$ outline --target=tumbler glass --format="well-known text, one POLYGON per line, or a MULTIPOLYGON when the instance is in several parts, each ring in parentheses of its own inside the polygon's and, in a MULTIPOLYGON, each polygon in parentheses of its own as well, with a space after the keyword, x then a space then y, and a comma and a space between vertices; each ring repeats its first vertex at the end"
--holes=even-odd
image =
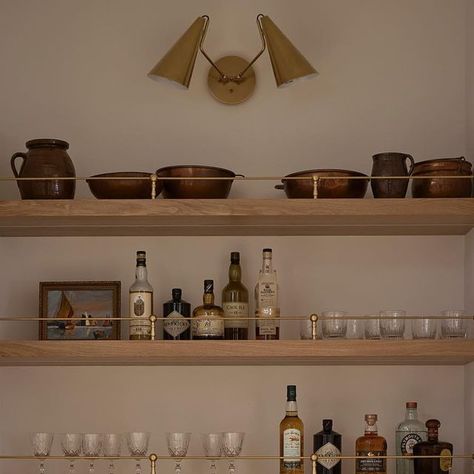
POLYGON ((346 312, 342 311, 326 311, 322 313, 323 318, 322 327, 323 337, 333 339, 340 339, 346 337, 347 324, 347 320, 339 318, 346 316, 346 312))
POLYGON ((461 319, 464 315, 464 311, 458 310, 447 310, 442 312, 443 319, 441 321, 441 338, 467 338, 467 325, 468 319, 461 319))
POLYGON ((380 329, 381 337, 385 339, 403 339, 405 330, 405 320, 406 312, 402 310, 384 310, 379 313, 381 318, 380 321, 380 329))
POLYGON ((369 319, 365 320, 364 326, 365 330, 365 338, 369 340, 376 340, 380 339, 381 335, 380 334, 380 319, 378 318, 372 318, 374 319, 369 319))
POLYGON ((361 319, 349 319, 351 320, 347 320, 347 324, 346 339, 363 339, 364 335, 364 331, 363 322, 361 319))
POLYGON ((412 327, 412 335, 413 339, 435 339, 437 330, 436 329, 436 320, 432 318, 423 318, 421 319, 413 319, 411 323, 412 327))

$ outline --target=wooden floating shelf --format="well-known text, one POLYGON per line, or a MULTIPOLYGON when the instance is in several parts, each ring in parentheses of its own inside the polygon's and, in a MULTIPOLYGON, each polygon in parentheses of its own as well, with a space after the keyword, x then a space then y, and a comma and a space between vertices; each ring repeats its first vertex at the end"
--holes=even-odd
POLYGON ((135 366, 158 365, 337 365, 463 365, 474 361, 474 340, 403 340, 399 341, 331 340, 303 341, 295 340, 283 340, 279 341, 0 341, 0 366, 135 366))
POLYGON ((91 236, 172 235, 402 235, 464 235, 474 227, 474 198, 462 199, 335 199, 307 200, 271 199, 181 200, 84 200, 0 201, 0 236, 91 236))

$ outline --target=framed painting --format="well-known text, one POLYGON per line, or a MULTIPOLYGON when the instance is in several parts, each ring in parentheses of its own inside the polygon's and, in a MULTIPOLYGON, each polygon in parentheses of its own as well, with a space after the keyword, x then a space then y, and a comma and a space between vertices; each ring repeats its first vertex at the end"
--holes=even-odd
POLYGON ((120 340, 120 321, 112 321, 107 318, 120 317, 121 281, 67 281, 63 282, 39 282, 39 317, 48 319, 39 322, 39 340, 120 340), (99 321, 92 318, 106 318, 99 321))

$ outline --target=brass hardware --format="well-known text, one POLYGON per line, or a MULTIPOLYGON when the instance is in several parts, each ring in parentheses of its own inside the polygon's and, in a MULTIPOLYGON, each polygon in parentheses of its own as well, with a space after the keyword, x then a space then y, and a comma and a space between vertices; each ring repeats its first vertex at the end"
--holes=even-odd
POLYGON ((312 340, 316 340, 317 338, 317 327, 318 315, 316 314, 311 314, 310 317, 311 324, 311 328, 312 340))
POLYGON ((151 466, 151 474, 156 474, 157 471, 156 466, 157 461, 158 457, 156 454, 153 453, 149 455, 149 458, 151 466))
POLYGON ((151 199, 156 199, 156 190, 157 176, 156 174, 152 174, 150 177, 152 185, 151 194, 151 199))
POLYGON ((315 453, 311 455, 312 469, 312 474, 316 474, 316 464, 318 459, 318 455, 315 453))
POLYGON ((154 315, 150 315, 149 318, 149 320, 151 324, 151 340, 154 341, 156 336, 156 325, 157 317, 154 315))
POLYGON ((316 199, 318 198, 318 186, 320 177, 318 176, 313 175, 312 177, 313 183, 313 198, 316 199))

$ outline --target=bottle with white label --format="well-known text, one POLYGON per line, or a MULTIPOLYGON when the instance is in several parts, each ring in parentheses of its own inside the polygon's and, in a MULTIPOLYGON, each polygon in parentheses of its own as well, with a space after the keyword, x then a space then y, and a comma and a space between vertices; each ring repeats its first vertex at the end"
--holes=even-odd
POLYGON ((280 474, 304 474, 304 461, 300 458, 304 456, 304 425, 302 421, 298 416, 298 412, 296 400, 296 385, 287 385, 287 394, 286 415, 280 423, 280 457, 283 457, 280 461, 280 474))
POLYGON ((195 308, 192 317, 192 339, 207 340, 224 339, 224 313, 222 308, 214 304, 214 296, 213 289, 214 285, 213 280, 204 280, 204 286, 203 305, 195 308))
POLYGON ((163 304, 163 317, 166 318, 163 323, 163 339, 168 340, 190 340, 190 304, 183 300, 182 299, 182 290, 178 288, 174 288, 172 291, 172 299, 163 304))
POLYGON ((341 455, 342 445, 342 435, 332 430, 333 420, 329 419, 323 419, 323 430, 314 435, 313 440, 313 452, 323 459, 318 459, 317 468, 317 474, 341 474, 342 463, 339 457, 341 455))
POLYGON ((153 288, 148 281, 147 277, 146 258, 146 251, 137 251, 136 264, 136 278, 129 290, 129 315, 132 319, 129 323, 129 336, 131 340, 151 340, 151 323, 149 318, 153 313, 153 288))
POLYGON ((239 252, 231 252, 231 263, 229 269, 229 282, 224 288, 222 292, 222 305, 224 312, 224 319, 225 329, 224 338, 230 340, 248 340, 248 320, 237 319, 240 318, 248 318, 249 314, 248 295, 248 291, 241 281, 241 275, 240 256, 239 252))
POLYGON ((279 321, 274 319, 267 318, 279 318, 280 312, 278 301, 278 292, 277 275, 272 266, 272 249, 267 248, 263 250, 263 259, 262 268, 259 273, 258 279, 255 290, 256 309, 255 314, 257 318, 256 329, 256 340, 275 340, 279 339, 279 321))

